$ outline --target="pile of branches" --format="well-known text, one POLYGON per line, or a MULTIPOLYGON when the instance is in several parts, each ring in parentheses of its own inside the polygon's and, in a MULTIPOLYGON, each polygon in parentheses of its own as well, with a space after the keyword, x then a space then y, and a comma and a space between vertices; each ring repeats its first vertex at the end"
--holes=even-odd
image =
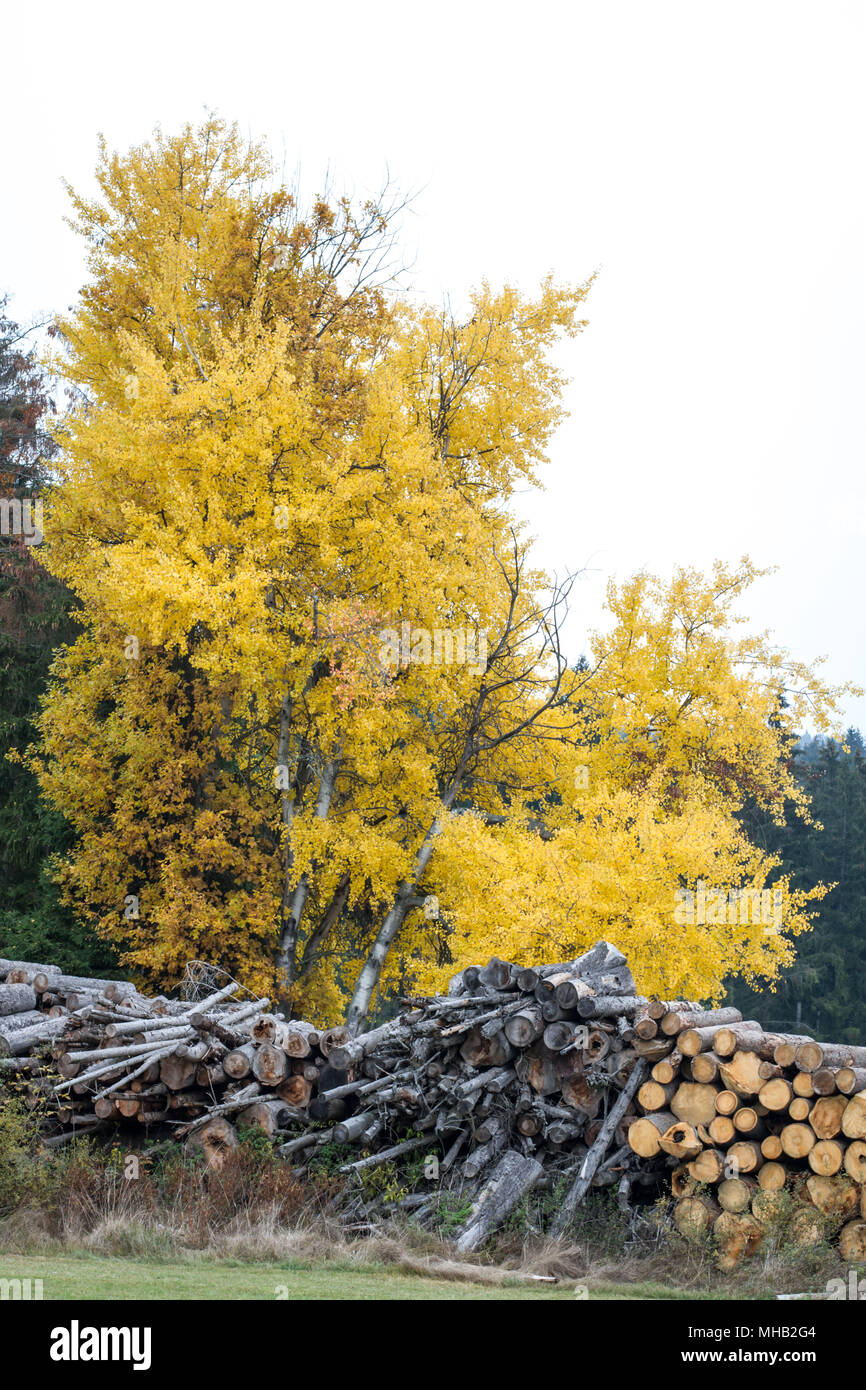
POLYGON ((829 1232, 839 1232, 839 1250, 846 1260, 866 1262, 866 1047, 820 1043, 807 1036, 771 1034, 729 1009, 727 1018, 672 1010, 658 1020, 638 1025, 667 1049, 637 1093, 638 1106, 645 1114, 629 1128, 628 1144, 636 1155, 649 1162, 664 1154, 677 1161, 670 1180, 676 1201, 674 1220, 684 1234, 714 1233, 723 1267, 732 1267, 744 1256, 760 1248, 769 1226, 792 1198, 791 1236, 796 1243, 811 1246, 829 1232))

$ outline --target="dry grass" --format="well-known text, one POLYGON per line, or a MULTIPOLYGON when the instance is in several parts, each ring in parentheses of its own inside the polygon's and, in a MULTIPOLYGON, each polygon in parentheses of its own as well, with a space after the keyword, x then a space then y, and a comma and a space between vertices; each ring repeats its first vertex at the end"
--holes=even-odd
POLYGON ((379 1268, 435 1279, 498 1286, 541 1278, 607 1288, 647 1285, 694 1296, 755 1298, 811 1290, 820 1295, 828 1280, 846 1271, 827 1241, 805 1249, 791 1242, 784 1210, 761 1251, 731 1275, 720 1274, 712 1241, 687 1241, 669 1226, 663 1207, 647 1209, 641 1221, 630 1220, 601 1193, 582 1206, 567 1239, 554 1241, 544 1234, 556 1202, 550 1194, 539 1194, 525 1204, 479 1255, 457 1257, 452 1238, 456 1212, 443 1199, 438 1230, 423 1228, 395 1210, 360 1229, 345 1226, 337 1214, 344 1181, 325 1172, 299 1180, 265 1143, 245 1142, 229 1154, 222 1170, 211 1172, 177 1147, 170 1144, 128 1176, 128 1152, 96 1149, 85 1143, 51 1154, 29 1149, 17 1129, 6 1149, 9 1192, 15 1194, 0 1225, 0 1251, 10 1254, 74 1252, 155 1262, 224 1261, 287 1264, 297 1268, 325 1264, 352 1270, 379 1268))

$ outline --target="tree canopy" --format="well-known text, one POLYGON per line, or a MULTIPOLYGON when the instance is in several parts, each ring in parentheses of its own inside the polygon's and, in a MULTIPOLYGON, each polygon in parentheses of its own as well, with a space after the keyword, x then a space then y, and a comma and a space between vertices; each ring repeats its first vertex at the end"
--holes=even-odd
POLYGON ((605 934, 627 951, 641 989, 715 997, 731 969, 772 980, 825 888, 792 886, 777 857, 750 840, 738 815, 748 800, 772 818, 809 813, 788 765, 787 742, 807 711, 816 728, 835 729, 839 692, 760 635, 738 636, 738 601, 760 573, 749 561, 661 581, 643 573, 608 591, 609 626, 577 667, 564 656, 560 632, 573 578, 557 586, 535 568, 514 494, 539 478, 565 402, 554 346, 584 329, 585 285, 542 284, 535 294, 482 284, 462 314, 418 303, 390 281, 393 200, 321 199, 305 210, 276 179, 265 151, 216 118, 117 156, 102 147, 96 201, 73 196, 76 226, 88 245, 90 277, 77 306, 59 326, 63 369, 80 394, 62 426, 46 523, 45 564, 76 596, 83 631, 58 654, 32 760, 45 794, 76 831, 57 868, 66 898, 143 978, 169 983, 192 955, 214 959, 298 1011, 361 1024, 381 987, 439 984, 460 965, 494 951, 518 960, 567 958, 605 934), (775 888, 782 894, 784 922, 678 922, 675 894, 701 880, 726 890, 775 888))

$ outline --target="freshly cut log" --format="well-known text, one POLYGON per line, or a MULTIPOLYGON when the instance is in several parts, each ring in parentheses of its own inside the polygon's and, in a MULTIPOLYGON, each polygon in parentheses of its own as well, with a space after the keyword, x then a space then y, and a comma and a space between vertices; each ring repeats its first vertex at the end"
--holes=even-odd
POLYGON ((797 1046, 804 1042, 813 1041, 804 1035, 778 1035, 778 1041, 774 1049, 773 1060, 783 1067, 793 1067, 797 1046))
POLYGON ((656 1157, 661 1149, 661 1136, 675 1124, 675 1117, 670 1112, 657 1112, 639 1118, 633 1121, 628 1130, 628 1144, 630 1149, 640 1157, 650 1159, 656 1157))
POLYGON ((698 1054, 691 1059, 690 1066, 690 1079, 696 1083, 709 1084, 716 1082, 718 1075, 719 1061, 713 1052, 706 1052, 698 1054))
POLYGON ((790 1082, 782 1077, 766 1080, 758 1093, 758 1101, 770 1111, 785 1111, 790 1104, 792 1099, 792 1088, 790 1082))
POLYGON ((803 1122, 808 1119, 812 1106, 813 1102, 803 1097, 794 1097, 788 1108, 789 1117, 793 1120, 799 1122, 803 1122))
POLYGON ((854 1263, 866 1263, 866 1220, 859 1219, 850 1222, 845 1225, 840 1233, 839 1240, 840 1253, 845 1260, 854 1263))
POLYGON ((742 1107, 733 1114, 732 1119, 736 1130, 745 1136, 759 1140, 763 1137, 766 1127, 762 1118, 754 1107, 742 1107))
POLYGON ((735 1007, 726 1007, 715 1010, 681 1011, 670 1010, 663 1015, 660 1022, 661 1032, 672 1037, 686 1029, 692 1029, 730 1024, 742 1022, 742 1014, 735 1007))
POLYGON ((851 1142, 846 1148, 844 1162, 845 1172, 856 1182, 866 1185, 866 1141, 858 1139, 851 1142))
POLYGON ((768 1225, 783 1215, 785 1208, 785 1195, 781 1189, 772 1189, 764 1190, 759 1187, 752 1198, 751 1207, 752 1215, 763 1225, 768 1225))
POLYGON ((824 1066, 836 1068, 845 1067, 866 1067, 866 1047, 843 1044, 821 1044, 809 1041, 798 1046, 795 1055, 795 1065, 801 1070, 812 1072, 824 1066))
POLYGON ((716 1115, 708 1127, 710 1138, 713 1144, 725 1146, 731 1142, 737 1136, 732 1117, 728 1115, 716 1115))
POLYGON ((677 1087, 670 1108, 675 1117, 694 1126, 698 1124, 709 1125, 716 1113, 715 1106, 715 1099, 718 1092, 715 1086, 682 1081, 677 1087))
POLYGON ((761 1142, 761 1150, 763 1157, 767 1160, 775 1160, 781 1158, 783 1151, 781 1140, 778 1134, 768 1134, 761 1142))
POLYGON ((687 1165, 689 1174, 701 1183, 718 1183, 724 1174, 725 1164, 725 1155, 722 1150, 714 1148, 704 1148, 687 1165))
POLYGON ((682 1055, 691 1058, 703 1052, 713 1050, 713 1043, 716 1031, 715 1026, 710 1026, 702 1029, 690 1028, 685 1030, 679 1034, 676 1044, 682 1055))
POLYGON ((731 1166, 736 1165, 737 1173, 749 1173, 756 1172, 764 1163, 764 1159, 758 1144, 753 1141, 738 1141, 730 1145, 727 1151, 728 1162, 731 1166))
POLYGON ((815 1174, 826 1176, 831 1176, 839 1172, 842 1167, 844 1156, 843 1146, 834 1139, 819 1139, 810 1151, 807 1158, 810 1167, 815 1174))
POLYGON ((783 1070, 775 1061, 761 1060, 758 1067, 758 1074, 762 1081, 767 1081, 778 1078, 783 1076, 783 1070))
POLYGON ((836 1085, 839 1092, 849 1096, 861 1090, 866 1090, 866 1068, 844 1066, 836 1071, 836 1085))
POLYGON ((721 1214, 721 1209, 712 1196, 706 1193, 696 1193, 678 1200, 674 1208, 673 1221, 680 1233, 688 1239, 694 1239, 701 1236, 710 1229, 721 1214))
POLYGON ((780 1135, 783 1151, 787 1156, 797 1159, 805 1159, 815 1143, 815 1134, 809 1125, 795 1122, 782 1127, 780 1135))
POLYGON ((657 1022, 647 1017, 645 1017, 637 1020, 634 1026, 634 1030, 638 1038, 646 1041, 655 1038, 659 1031, 659 1026, 657 1022))
POLYGON ((812 1204, 826 1217, 839 1221, 846 1220, 856 1213, 859 1203, 859 1189, 847 1176, 841 1174, 836 1176, 815 1174, 808 1177, 805 1182, 805 1189, 812 1204))
POLYGON ((723 1115, 731 1115, 739 1108, 739 1098, 735 1092, 727 1090, 722 1090, 717 1092, 714 1103, 715 1107, 717 1113, 723 1115))
POLYGON ((475 1201, 464 1230, 457 1242, 457 1250, 462 1253, 477 1249, 492 1231, 508 1217, 522 1199, 536 1184, 544 1171, 539 1161, 513 1150, 508 1150, 502 1156, 475 1201))
POLYGON ((866 1089, 850 1097, 843 1115, 841 1129, 846 1138, 853 1139, 866 1139, 866 1089))
POLYGON ((825 1065, 810 1073, 815 1094, 824 1097, 833 1095, 836 1090, 836 1070, 825 1065))
POLYGON ((843 1118, 849 1101, 844 1095, 823 1096, 813 1104, 809 1114, 809 1122, 818 1139, 825 1140, 831 1139, 840 1133, 843 1118))
POLYGON ((798 1070, 811 1073, 817 1069, 823 1064, 824 1052, 820 1044, 810 1039, 800 1043, 795 1049, 794 1056, 794 1063, 798 1070))
POLYGON ((670 1108, 678 1084, 675 1080, 663 1085, 655 1081, 649 1080, 643 1084, 637 1094, 637 1103, 643 1110, 651 1112, 670 1108))
POLYGON ((713 1050, 720 1059, 731 1057, 738 1050, 756 1053, 759 1058, 772 1059, 773 1053, 773 1035, 765 1034, 757 1021, 750 1020, 735 1024, 727 1025, 715 1030, 713 1042, 713 1050))
MULTIPOLYGON (((652 1068, 651 1078, 660 1084, 665 1085, 674 1080, 679 1074, 683 1059, 680 1054, 675 1052, 655 1063, 652 1068)), ((715 1077, 694 1077, 694 1067, 692 1063, 692 1078, 696 1080, 713 1080, 715 1077)))
POLYGON ((755 1179, 748 1177, 732 1177, 723 1179, 719 1184, 717 1194, 719 1203, 723 1210, 737 1212, 749 1211, 754 1195, 758 1191, 755 1179))
POLYGON ((780 1162, 768 1161, 758 1170, 757 1179, 760 1189, 767 1191, 779 1191, 785 1187, 787 1180, 787 1170, 780 1162))
POLYGON ((691 1160, 697 1156, 703 1146, 693 1127, 686 1122, 678 1121, 662 1134, 659 1141, 660 1148, 669 1155, 681 1161, 691 1160))
POLYGON ((791 1084, 794 1095, 803 1098, 809 1098, 813 1097, 815 1093, 811 1074, 807 1072, 796 1072, 791 1081, 791 1084))
POLYGON ((719 1070, 720 1081, 728 1089, 733 1091, 741 1098, 750 1098, 758 1095, 764 1083, 759 1073, 759 1054, 755 1051, 741 1051, 737 1050, 724 1061, 720 1061, 719 1070))

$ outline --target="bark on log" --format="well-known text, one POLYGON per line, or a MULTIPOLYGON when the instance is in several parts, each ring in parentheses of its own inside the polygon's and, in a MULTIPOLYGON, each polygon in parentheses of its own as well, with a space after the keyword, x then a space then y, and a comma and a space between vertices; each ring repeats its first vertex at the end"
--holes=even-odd
POLYGON ((513 1150, 503 1154, 475 1202, 466 1226, 457 1243, 459 1253, 476 1250, 497 1226, 503 1222, 541 1177, 543 1170, 540 1163, 513 1150))

